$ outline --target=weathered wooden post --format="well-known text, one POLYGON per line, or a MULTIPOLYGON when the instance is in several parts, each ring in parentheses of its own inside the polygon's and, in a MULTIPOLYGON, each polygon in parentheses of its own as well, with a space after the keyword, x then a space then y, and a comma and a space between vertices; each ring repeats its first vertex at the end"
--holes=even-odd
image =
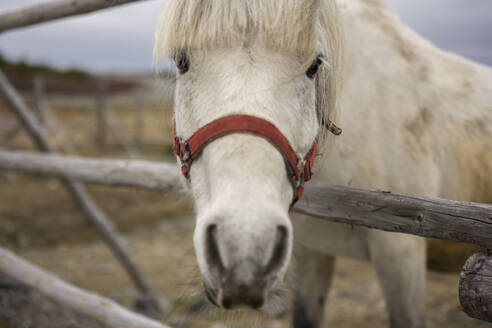
POLYGON ((134 119, 134 141, 135 145, 141 149, 143 141, 144 135, 144 110, 143 106, 144 104, 143 91, 139 90, 136 94, 135 98, 134 119))
POLYGON ((99 79, 97 83, 96 98, 96 143, 100 150, 104 150, 106 145, 107 133, 107 111, 106 113, 107 107, 106 88, 104 82, 99 79))
POLYGON ((482 252, 473 254, 466 262, 460 274, 459 293, 459 298, 463 311, 471 317, 485 321, 492 322, 492 251, 482 252))
POLYGON ((44 100, 45 92, 45 81, 43 77, 39 75, 38 75, 34 77, 33 86, 33 90, 35 105, 36 113, 41 123, 45 123, 45 98, 44 100))

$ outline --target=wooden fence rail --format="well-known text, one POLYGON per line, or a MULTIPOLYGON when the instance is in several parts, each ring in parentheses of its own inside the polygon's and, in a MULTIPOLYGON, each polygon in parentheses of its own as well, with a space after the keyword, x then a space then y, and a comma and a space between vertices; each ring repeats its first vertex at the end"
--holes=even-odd
POLYGON ((111 328, 169 328, 169 327, 154 320, 142 316, 127 310, 113 301, 83 290, 67 283, 55 276, 46 272, 39 268, 19 258, 9 251, 0 247, 0 271, 4 273, 11 278, 37 291, 55 301, 86 317, 90 318, 101 323, 106 327, 111 328))
POLYGON ((142 1, 147 1, 145 0, 60 0, 38 5, 25 9, 0 15, 0 33, 9 30, 46 22, 58 19, 92 12, 133 2, 142 1))
POLYGON ((177 172, 177 166, 172 164, 152 162, 137 160, 94 159, 52 154, 46 155, 37 153, 17 151, 0 151, 0 170, 21 173, 28 173, 46 176, 63 177, 67 176, 76 181, 91 184, 95 184, 119 187, 136 187, 172 193, 186 193, 177 172))
MULTIPOLYGON (((448 200, 430 197, 404 195, 382 191, 371 191, 339 186, 333 186, 321 183, 311 182, 306 186, 305 195, 295 208, 296 211, 327 220, 379 229, 387 231, 406 233, 422 236, 476 244, 492 249, 492 205, 448 200)), ((0 170, 29 173, 51 176, 66 176, 80 182, 113 186, 131 186, 175 193, 185 193, 175 164, 128 160, 90 159, 70 156, 52 155, 24 152, 0 151, 0 170)))

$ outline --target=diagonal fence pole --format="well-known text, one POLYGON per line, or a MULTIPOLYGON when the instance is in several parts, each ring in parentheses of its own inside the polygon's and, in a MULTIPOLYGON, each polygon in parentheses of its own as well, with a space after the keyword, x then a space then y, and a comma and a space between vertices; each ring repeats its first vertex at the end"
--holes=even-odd
POLYGON ((0 33, 9 30, 29 26, 67 17, 84 14, 108 8, 126 4, 133 2, 144 1, 147 0, 60 0, 46 3, 21 10, 0 15, 0 33))
POLYGON ((0 247, 0 271, 4 273, 14 280, 35 290, 47 297, 83 316, 104 324, 104 327, 111 328, 171 328, 161 323, 132 312, 126 309, 112 300, 100 296, 69 284, 56 276, 47 272, 36 266, 18 257, 13 253, 6 249, 0 247))
MULTIPOLYGON (((162 312, 161 305, 157 295, 152 289, 149 282, 143 272, 139 269, 136 258, 128 246, 125 240, 118 232, 109 219, 92 198, 85 188, 83 184, 75 182, 67 176, 60 177, 60 179, 70 193, 73 199, 84 213, 89 221, 95 228, 102 238, 104 242, 108 245, 117 259, 127 272, 132 281, 143 297, 142 301, 151 312, 162 312)), ((41 151, 51 153, 56 153, 56 149, 51 143, 44 129, 36 117, 29 109, 24 102, 22 98, 11 84, 5 75, 0 70, 0 96, 2 96, 10 108, 16 115, 18 119, 25 127, 31 137, 41 151)))

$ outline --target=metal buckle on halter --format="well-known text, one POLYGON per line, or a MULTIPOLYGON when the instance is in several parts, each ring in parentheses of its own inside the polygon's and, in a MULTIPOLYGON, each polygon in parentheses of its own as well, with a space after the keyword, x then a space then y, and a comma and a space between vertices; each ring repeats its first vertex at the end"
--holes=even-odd
POLYGON ((301 157, 297 153, 297 157, 296 172, 292 176, 292 177, 291 181, 293 186, 294 192, 293 200, 292 201, 289 210, 291 210, 296 203, 302 196, 304 192, 305 174, 306 160, 301 157))
POLYGON ((296 171, 297 169, 296 176, 296 188, 298 188, 304 185, 305 179, 304 174, 306 162, 306 160, 302 158, 299 154, 297 154, 297 158, 296 171))
POLYGON ((294 191, 297 195, 298 190, 303 186, 304 186, 305 179, 304 174, 304 169, 306 165, 306 160, 302 158, 298 153, 297 156, 296 172, 293 172, 292 179, 291 178, 292 184, 292 185, 294 187, 294 191))
POLYGON ((175 149, 175 153, 178 157, 180 161, 181 167, 181 171, 184 177, 189 180, 190 179, 189 175, 189 171, 191 156, 191 150, 189 144, 184 140, 178 137, 175 137, 174 145, 175 149))

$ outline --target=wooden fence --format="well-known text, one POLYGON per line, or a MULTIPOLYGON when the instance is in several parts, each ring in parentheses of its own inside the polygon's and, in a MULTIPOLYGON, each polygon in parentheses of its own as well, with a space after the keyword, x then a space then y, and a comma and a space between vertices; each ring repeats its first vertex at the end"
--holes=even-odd
MULTIPOLYGON (((162 312, 162 305, 159 298, 152 288, 146 276, 139 268, 137 260, 124 238, 118 232, 110 220, 87 191, 84 185, 75 181, 67 176, 59 178, 68 192, 106 244, 123 267, 141 295, 139 302, 150 314, 162 312)), ((8 30, 40 23, 60 18, 86 13, 132 2, 145 0, 63 0, 40 5, 19 11, 0 15, 0 34, 8 30)), ((56 148, 50 141, 44 126, 37 116, 26 105, 22 98, 2 72, 0 72, 0 96, 4 99, 8 106, 16 115, 18 120, 24 127, 39 150, 48 153, 56 153, 56 148)), ((89 315, 111 327, 122 327, 118 325, 109 325, 112 321, 103 316, 98 316, 87 308, 91 306, 88 302, 68 302, 61 297, 63 293, 50 292, 41 284, 32 284, 31 281, 42 281, 41 270, 27 270, 32 267, 26 266, 26 275, 13 276, 20 281, 37 289, 42 293, 72 307, 76 311, 89 315)), ((8 257, 3 251, 0 271, 11 272, 9 266, 13 261, 4 261, 8 257)), ((128 317, 126 311, 121 308, 122 311, 111 312, 115 317, 116 322, 122 318, 128 317)), ((104 311, 105 302, 96 302, 99 306, 99 311, 104 311)), ((78 288, 68 286, 73 295, 77 294, 78 288)), ((53 288, 67 285, 59 284, 51 284, 53 288)), ((142 327, 164 327, 152 325, 142 325, 142 327)), ((78 295, 82 299, 85 295, 78 295)), ((21 263, 20 260, 13 263, 21 263)), ((96 301, 93 297, 91 300, 96 301)))
MULTIPOLYGON (((492 205, 448 200, 439 198, 398 194, 385 191, 372 191, 340 186, 334 186, 311 181, 306 187, 305 194, 293 210, 322 219, 394 232, 398 232, 459 242, 474 243, 492 250, 492 205)), ((46 176, 67 177, 79 182, 119 187, 131 187, 144 188, 169 193, 186 193, 175 165, 171 164, 136 160, 92 159, 79 157, 25 152, 0 151, 0 170, 12 172, 36 174, 46 176)))
MULTIPOLYGON (((304 198, 295 206, 296 211, 311 215, 316 218, 389 231, 477 244, 492 250, 492 205, 462 202, 419 196, 402 195, 384 191, 372 191, 315 183, 309 183, 304 198)), ((28 173, 59 177, 67 186, 76 200, 110 245, 144 294, 154 296, 128 250, 114 229, 101 229, 100 226, 111 226, 108 220, 84 191, 82 183, 91 183, 115 186, 131 186, 183 194, 178 172, 173 165, 138 161, 100 160, 47 154, 0 151, 0 170, 28 173)), ((492 322, 492 254, 488 252, 474 254, 465 264, 460 277, 460 301, 465 312, 473 317, 492 322)), ((86 0, 82 1, 69 0, 43 5, 12 14, 0 15, 0 31, 104 8, 133 1, 86 0)), ((54 153, 41 124, 26 106, 4 76, 0 72, 0 93, 15 112, 42 151, 54 153)), ((16 258, 8 251, 0 250, 0 270, 10 272, 7 268, 20 266, 27 272, 42 277, 46 274, 16 258)), ((29 275, 19 280, 39 289, 49 296, 59 300, 64 300, 52 289, 67 290, 76 293, 86 293, 54 280, 49 288, 37 286, 29 275)), ((93 312, 87 310, 101 300, 91 298, 84 304, 70 304, 74 309, 98 318, 93 312)), ((118 307, 118 311, 111 312, 111 316, 116 320, 127 314, 125 310, 118 307)), ((151 322, 140 326, 145 327, 165 327, 157 323, 151 322)))

